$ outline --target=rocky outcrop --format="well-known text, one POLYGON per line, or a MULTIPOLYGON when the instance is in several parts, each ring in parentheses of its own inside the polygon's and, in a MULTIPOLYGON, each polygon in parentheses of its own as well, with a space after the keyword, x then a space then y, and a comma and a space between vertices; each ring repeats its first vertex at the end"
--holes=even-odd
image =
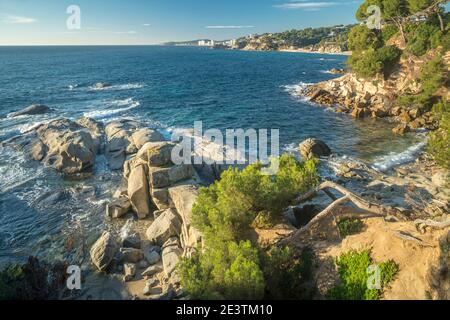
POLYGON ((92 263, 101 271, 105 271, 109 266, 115 255, 118 249, 118 247, 112 235, 108 232, 104 232, 100 238, 95 242, 90 251, 90 255, 92 263))
POLYGON ((422 66, 434 56, 433 49, 428 54, 420 58, 412 56, 403 57, 395 70, 385 77, 381 75, 370 79, 359 78, 354 73, 348 73, 341 77, 312 85, 305 89, 299 89, 298 94, 307 96, 312 101, 325 106, 334 108, 336 112, 351 114, 355 118, 371 117, 376 118, 392 117, 399 122, 406 124, 408 128, 399 127, 395 129, 394 133, 404 134, 405 132, 419 128, 436 129, 437 122, 428 107, 424 106, 417 107, 413 106, 402 106, 397 103, 397 97, 406 94, 415 94, 420 92, 419 74, 422 66))
POLYGON ((143 219, 147 217, 150 213, 150 209, 149 188, 147 178, 147 168, 143 165, 139 165, 131 170, 128 180, 128 196, 134 211, 137 213, 139 219, 143 219))
POLYGON ((300 152, 302 159, 306 160, 310 159, 314 157, 318 158, 320 157, 329 156, 331 153, 331 149, 321 140, 320 140, 313 138, 309 138, 301 143, 299 146, 300 152))
POLYGON ((12 117, 14 117, 26 115, 37 115, 42 114, 49 113, 53 111, 52 109, 45 105, 39 104, 33 104, 19 111, 11 113, 7 116, 12 117))
POLYGON ((77 123, 67 119, 61 118, 39 126, 29 131, 24 134, 10 139, 4 142, 3 145, 9 145, 23 152, 29 158, 37 161, 41 161, 46 165, 55 168, 56 170, 66 174, 73 174, 92 171, 96 154, 98 150, 98 146, 87 128, 77 123))
POLYGON ((151 225, 146 232, 147 238, 153 243, 162 246, 170 237, 175 236, 179 236, 181 232, 181 222, 178 214, 175 210, 171 209, 167 209, 157 217, 151 225))

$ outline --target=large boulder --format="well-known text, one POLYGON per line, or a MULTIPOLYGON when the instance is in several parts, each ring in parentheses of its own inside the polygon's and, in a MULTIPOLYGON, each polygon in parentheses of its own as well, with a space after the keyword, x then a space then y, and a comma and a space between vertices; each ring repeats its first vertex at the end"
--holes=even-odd
POLYGON ((190 165, 175 165, 168 167, 149 167, 149 181, 152 188, 164 188, 172 185, 180 181, 188 179, 192 177, 195 173, 194 168, 190 165))
POLYGON ((301 143, 299 146, 301 157, 306 160, 315 157, 330 156, 331 152, 330 148, 322 141, 314 138, 309 138, 301 143))
POLYGON ((138 165, 131 170, 128 179, 128 195, 133 209, 137 214, 139 219, 145 219, 150 212, 150 208, 149 189, 147 178, 147 171, 145 165, 138 165))
POLYGON ((181 256, 183 252, 181 248, 177 238, 174 237, 167 240, 162 249, 162 259, 164 271, 167 277, 170 277, 175 270, 181 256))
POLYGON ((55 168, 55 169, 64 173, 71 174, 87 171, 92 169, 94 164, 96 149, 94 142, 89 132, 83 127, 78 124, 67 119, 57 119, 46 124, 39 126, 36 131, 38 139, 46 146, 47 150, 46 156, 43 159, 44 163, 55 168))
POLYGON ((181 222, 179 216, 175 210, 171 209, 167 209, 157 217, 147 230, 146 233, 148 240, 157 245, 161 246, 171 237, 180 235, 182 223, 181 222))
POLYGON ((19 111, 15 112, 9 114, 9 117, 15 117, 25 115, 35 115, 48 113, 52 111, 52 109, 45 105, 39 104, 33 104, 19 111))
POLYGON ((181 183, 168 189, 169 195, 172 203, 181 217, 183 225, 181 238, 183 247, 195 248, 197 244, 201 239, 201 233, 197 229, 192 226, 192 209, 195 202, 198 196, 198 185, 193 182, 186 181, 188 182, 181 183))
POLYGON ((147 162, 149 166, 153 166, 158 167, 167 165, 172 163, 171 159, 171 155, 174 144, 169 142, 148 142, 143 145, 137 153, 136 157, 143 160, 147 162))
POLYGON ((107 124, 105 128, 105 132, 107 141, 106 148, 106 154, 108 161, 109 166, 111 170, 117 170, 122 169, 127 154, 135 153, 137 149, 133 142, 131 137, 134 131, 136 131, 139 125, 138 123, 133 121, 127 120, 122 120, 118 121, 114 121, 107 124))
POLYGON ((82 117, 78 119, 77 118, 76 123, 87 129, 90 133, 94 143, 96 153, 98 153, 102 150, 103 144, 104 130, 103 125, 99 122, 98 122, 93 119, 86 117, 82 117))
POLYGON ((129 212, 131 208, 131 204, 129 199, 124 196, 119 197, 119 198, 114 200, 107 204, 106 209, 106 216, 107 216, 114 219, 119 218, 123 216, 128 212, 129 212))
POLYGON ((99 239, 95 243, 91 248, 90 253, 91 260, 94 265, 101 271, 105 271, 108 267, 113 259, 118 249, 116 242, 112 235, 108 232, 105 231, 99 239))
POLYGON ((134 144, 137 148, 137 149, 141 149, 146 143, 151 142, 156 142, 165 141, 164 137, 161 133, 156 130, 148 128, 142 128, 133 133, 131 137, 134 144))

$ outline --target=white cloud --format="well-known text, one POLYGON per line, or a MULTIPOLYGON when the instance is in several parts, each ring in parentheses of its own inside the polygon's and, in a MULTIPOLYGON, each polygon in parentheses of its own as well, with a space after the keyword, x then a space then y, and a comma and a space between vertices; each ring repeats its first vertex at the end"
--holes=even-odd
POLYGON ((147 27, 151 26, 150 25, 149 23, 145 23, 143 24, 142 25, 142 26, 147 27))
POLYGON ((256 26, 247 25, 249 26, 239 25, 213 25, 209 26, 206 26, 207 29, 236 29, 249 28, 253 28, 256 26))
POLYGON ((286 3, 278 5, 274 5, 274 7, 283 9, 294 10, 300 10, 298 9, 306 10, 317 9, 341 4, 343 3, 333 2, 293 2, 289 3, 286 3))
POLYGON ((13 24, 29 24, 37 22, 37 20, 33 18, 25 17, 22 16, 8 15, 5 21, 5 22, 13 24))

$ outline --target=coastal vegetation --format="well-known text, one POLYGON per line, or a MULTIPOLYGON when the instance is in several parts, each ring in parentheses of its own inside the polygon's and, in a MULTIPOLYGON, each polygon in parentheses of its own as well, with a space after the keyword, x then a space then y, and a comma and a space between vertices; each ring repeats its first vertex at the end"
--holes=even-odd
POLYGON ((340 255, 336 260, 340 279, 340 283, 329 290, 327 295, 329 299, 346 300, 377 300, 381 298, 382 294, 382 290, 386 288, 389 283, 393 280, 399 269, 397 265, 393 260, 389 260, 378 265, 374 264, 369 250, 360 252, 352 251, 340 255), (379 277, 381 290, 367 286, 370 275, 368 268, 372 265, 379 267, 379 277))
POLYGON ((340 236, 344 238, 346 236, 358 233, 361 231, 364 225, 363 223, 360 219, 354 218, 341 218, 337 223, 337 225, 339 229, 340 236))
POLYGON ((267 288, 270 295, 281 297, 293 293, 302 286, 291 279, 298 276, 299 272, 306 278, 310 272, 311 258, 307 251, 296 257, 290 248, 265 250, 248 239, 248 231, 252 228, 252 224, 261 212, 266 214, 268 224, 275 223, 283 218, 283 209, 287 207, 294 198, 317 184, 316 160, 312 159, 302 163, 298 162, 294 157, 282 154, 278 173, 274 177, 261 173, 261 164, 253 164, 241 171, 235 168, 230 168, 221 175, 221 179, 207 188, 202 188, 192 211, 193 225, 203 233, 205 248, 190 259, 184 259, 179 265, 182 285, 192 297, 201 299, 212 298, 256 299, 263 298, 267 288), (288 289, 284 284, 290 284, 288 289))
POLYGON ((320 47, 325 48, 332 47, 340 51, 348 51, 348 46, 347 41, 348 37, 348 33, 352 25, 336 25, 338 26, 315 28, 308 28, 299 30, 294 29, 278 33, 267 33, 260 35, 256 35, 249 37, 243 37, 236 40, 238 48, 242 49, 245 48, 255 50, 275 50, 292 49, 309 48, 316 49, 320 47))

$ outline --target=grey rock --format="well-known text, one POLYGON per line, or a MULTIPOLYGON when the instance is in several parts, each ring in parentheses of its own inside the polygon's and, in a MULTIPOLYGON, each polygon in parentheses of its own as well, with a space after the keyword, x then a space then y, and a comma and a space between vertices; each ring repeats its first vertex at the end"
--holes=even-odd
POLYGON ((181 232, 181 222, 179 217, 175 210, 171 209, 167 209, 160 215, 159 215, 146 231, 147 238, 152 242, 158 245, 162 245, 172 236, 178 236, 181 232))
POLYGON ((141 250, 140 249, 132 248, 120 248, 120 250, 121 260, 125 262, 132 263, 137 263, 143 259, 143 254, 141 250))
POLYGON ((114 257, 118 249, 118 247, 112 235, 108 232, 104 232, 100 238, 95 242, 90 251, 91 261, 99 270, 103 271, 107 269, 114 257))
POLYGON ((302 142, 299 146, 300 152, 302 159, 306 160, 315 157, 329 156, 331 153, 331 149, 322 141, 314 138, 310 138, 302 142))
POLYGON ((149 267, 140 274, 144 277, 150 277, 156 274, 162 272, 160 271, 164 271, 163 270, 160 265, 154 265, 149 267))
POLYGON ((39 104, 33 104, 19 111, 15 112, 9 114, 9 117, 15 117, 25 115, 35 115, 48 113, 52 111, 52 109, 45 105, 39 104))

